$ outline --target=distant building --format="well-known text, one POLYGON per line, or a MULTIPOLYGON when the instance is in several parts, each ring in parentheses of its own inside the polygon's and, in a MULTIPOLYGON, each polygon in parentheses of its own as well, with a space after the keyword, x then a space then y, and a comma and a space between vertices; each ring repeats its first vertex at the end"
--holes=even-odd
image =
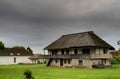
POLYGON ((25 63, 32 63, 30 59, 29 61, 29 57, 33 55, 32 52, 30 52, 27 50, 23 48, 5 48, 5 49, 0 51, 0 65, 8 64, 12 64, 25 63))
POLYGON ((32 61, 32 64, 44 64, 46 61, 46 59, 44 59, 44 55, 40 54, 35 54, 32 56, 28 58, 32 61))
POLYGON ((87 67, 91 68, 94 65, 101 64, 106 65, 104 66, 110 65, 109 58, 113 57, 112 56, 109 52, 112 50, 114 50, 114 48, 99 37, 95 34, 94 33, 93 31, 88 31, 90 32, 85 32, 73 34, 64 35, 46 47, 45 46, 44 50, 48 50, 48 53, 49 55, 45 57, 49 59, 47 63, 47 66, 51 66, 66 67, 87 67))

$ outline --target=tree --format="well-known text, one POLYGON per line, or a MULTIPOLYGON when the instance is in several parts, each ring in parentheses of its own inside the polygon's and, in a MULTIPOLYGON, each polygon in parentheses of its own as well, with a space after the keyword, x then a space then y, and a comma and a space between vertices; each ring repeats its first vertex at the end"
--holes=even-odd
POLYGON ((116 43, 119 45, 120 45, 120 40, 116 43))
POLYGON ((115 51, 113 55, 113 58, 110 59, 111 64, 120 64, 120 52, 119 51, 115 51))
POLYGON ((27 47, 27 50, 32 53, 33 53, 33 50, 29 47, 27 47))
POLYGON ((21 48, 25 49, 25 47, 23 46, 13 46, 13 48, 21 48))
POLYGON ((0 50, 3 50, 5 47, 3 42, 1 40, 0 42, 0 50))
MULTIPOLYGON (((120 40, 116 43, 119 45, 120 45, 120 40)), ((120 51, 120 48, 119 49, 120 51)))
MULTIPOLYGON (((111 64, 120 64, 120 47, 118 50, 113 52, 114 53, 111 53, 113 56, 114 57, 110 59, 111 64)), ((120 40, 116 43, 119 45, 120 45, 120 40)))

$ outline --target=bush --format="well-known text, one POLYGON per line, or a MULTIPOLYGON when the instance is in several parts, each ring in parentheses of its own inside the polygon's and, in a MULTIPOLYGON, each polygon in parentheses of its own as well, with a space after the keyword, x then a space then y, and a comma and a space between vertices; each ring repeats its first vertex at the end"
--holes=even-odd
POLYGON ((25 79, 34 79, 34 76, 33 78, 31 70, 26 70, 24 71, 25 79))
POLYGON ((113 64, 117 64, 118 63, 116 59, 114 58, 109 59, 110 63, 113 64))
POLYGON ((111 63, 112 64, 120 64, 120 52, 119 51, 115 51, 117 52, 114 52, 113 56, 114 57, 109 60, 111 63))

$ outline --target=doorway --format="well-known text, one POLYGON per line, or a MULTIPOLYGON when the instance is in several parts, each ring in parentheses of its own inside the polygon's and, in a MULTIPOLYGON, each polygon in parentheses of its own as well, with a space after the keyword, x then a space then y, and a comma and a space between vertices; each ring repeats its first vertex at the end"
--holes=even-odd
POLYGON ((60 59, 60 66, 63 66, 63 59, 60 59))

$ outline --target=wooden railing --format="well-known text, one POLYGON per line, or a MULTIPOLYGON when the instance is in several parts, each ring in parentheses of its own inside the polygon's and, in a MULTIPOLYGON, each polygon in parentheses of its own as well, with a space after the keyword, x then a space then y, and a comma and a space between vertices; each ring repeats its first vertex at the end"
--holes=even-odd
POLYGON ((91 59, 104 58, 112 58, 112 55, 110 54, 92 54, 91 57, 91 59))
POLYGON ((80 54, 76 55, 74 54, 71 54, 67 55, 49 55, 45 57, 52 58, 66 58, 64 59, 69 58, 89 58, 89 56, 87 55, 78 55, 80 54))
POLYGON ((113 57, 109 54, 90 54, 92 55, 88 54, 84 55, 86 54, 67 54, 63 55, 44 55, 38 58, 43 58, 47 59, 52 58, 58 58, 67 59, 71 58, 76 59, 91 59, 104 58, 109 58, 113 57))

